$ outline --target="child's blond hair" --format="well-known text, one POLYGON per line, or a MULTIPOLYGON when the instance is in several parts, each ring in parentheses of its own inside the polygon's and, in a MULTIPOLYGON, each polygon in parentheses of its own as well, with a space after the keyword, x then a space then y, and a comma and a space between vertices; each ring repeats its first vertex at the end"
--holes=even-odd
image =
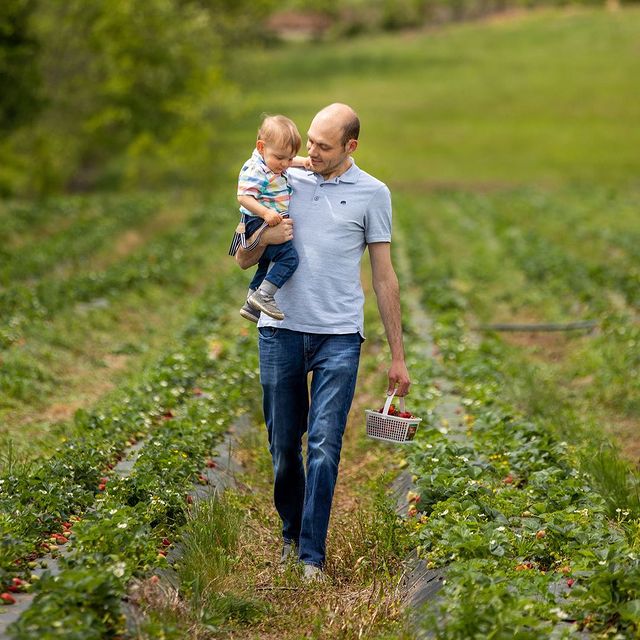
POLYGON ((257 140, 262 140, 266 143, 283 148, 289 148, 295 155, 299 151, 302 141, 298 130, 294 122, 288 118, 282 115, 266 115, 263 120, 258 132, 257 140))

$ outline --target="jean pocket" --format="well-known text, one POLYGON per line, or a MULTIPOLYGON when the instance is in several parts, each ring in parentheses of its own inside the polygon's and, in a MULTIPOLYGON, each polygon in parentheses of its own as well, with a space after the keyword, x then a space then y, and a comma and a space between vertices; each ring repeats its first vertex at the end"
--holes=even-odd
POLYGON ((258 330, 261 337, 265 339, 273 338, 278 331, 278 327, 267 326, 259 327, 258 330))

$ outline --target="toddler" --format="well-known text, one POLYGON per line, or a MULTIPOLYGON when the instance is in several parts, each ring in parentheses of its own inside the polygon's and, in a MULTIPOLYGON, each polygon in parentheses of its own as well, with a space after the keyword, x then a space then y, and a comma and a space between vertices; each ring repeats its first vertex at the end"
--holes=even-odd
MULTIPOLYGON (((258 244, 260 232, 250 244, 246 243, 257 230, 261 232, 268 226, 275 226, 288 216, 288 208, 291 189, 287 182, 286 170, 293 165, 305 167, 305 159, 297 156, 301 143, 301 137, 295 124, 287 117, 279 115, 265 117, 259 129, 255 150, 240 170, 237 192, 241 218, 229 250, 229 255, 235 255, 240 245, 250 250, 258 244)), ((267 246, 260 260, 254 277, 250 284, 247 299, 240 312, 243 317, 257 323, 261 311, 278 321, 285 317, 278 307, 274 295, 289 278, 298 266, 298 256, 291 240, 282 244, 267 246)))

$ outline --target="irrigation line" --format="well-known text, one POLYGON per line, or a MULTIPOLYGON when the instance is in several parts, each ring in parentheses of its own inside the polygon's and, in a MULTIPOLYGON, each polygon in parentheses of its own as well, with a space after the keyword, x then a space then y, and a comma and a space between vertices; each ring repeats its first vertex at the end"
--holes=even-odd
POLYGON ((586 330, 592 331, 598 327, 598 322, 593 320, 585 320, 566 323, 534 323, 530 324, 510 323, 506 323, 484 324, 477 327, 478 330, 487 331, 510 332, 546 332, 563 331, 586 330))

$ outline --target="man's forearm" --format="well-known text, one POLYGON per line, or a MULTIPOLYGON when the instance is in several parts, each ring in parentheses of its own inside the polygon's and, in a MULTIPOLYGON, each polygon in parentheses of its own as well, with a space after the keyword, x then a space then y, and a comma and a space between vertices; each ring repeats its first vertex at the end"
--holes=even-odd
MULTIPOLYGON (((237 263, 243 270, 251 267, 258 263, 268 245, 275 244, 281 244, 293 238, 293 220, 290 218, 286 218, 277 225, 273 227, 268 227, 263 230, 257 245, 253 250, 249 251, 240 247, 235 257, 237 263)), ((259 232, 260 231, 256 231, 248 240, 249 246, 259 232)))
POLYGON ((390 243, 374 243, 369 245, 372 269, 372 281, 378 304, 378 308, 385 330, 391 353, 391 365, 388 371, 389 386, 388 393, 396 393, 400 396, 406 395, 409 391, 411 381, 405 364, 401 316, 399 283, 391 262, 390 243))
MULTIPOLYGON (((265 251, 267 245, 262 243, 262 236, 256 247, 249 251, 241 247, 239 247, 235 257, 237 264, 244 270, 249 268, 257 264, 265 251)), ((248 245, 252 242, 255 236, 255 233, 248 241, 248 245)))
POLYGON ((384 327, 391 354, 392 360, 403 361, 404 357, 403 334, 402 329, 400 299, 399 286, 396 278, 389 278, 384 281, 380 282, 375 285, 375 291, 379 311, 384 327))

